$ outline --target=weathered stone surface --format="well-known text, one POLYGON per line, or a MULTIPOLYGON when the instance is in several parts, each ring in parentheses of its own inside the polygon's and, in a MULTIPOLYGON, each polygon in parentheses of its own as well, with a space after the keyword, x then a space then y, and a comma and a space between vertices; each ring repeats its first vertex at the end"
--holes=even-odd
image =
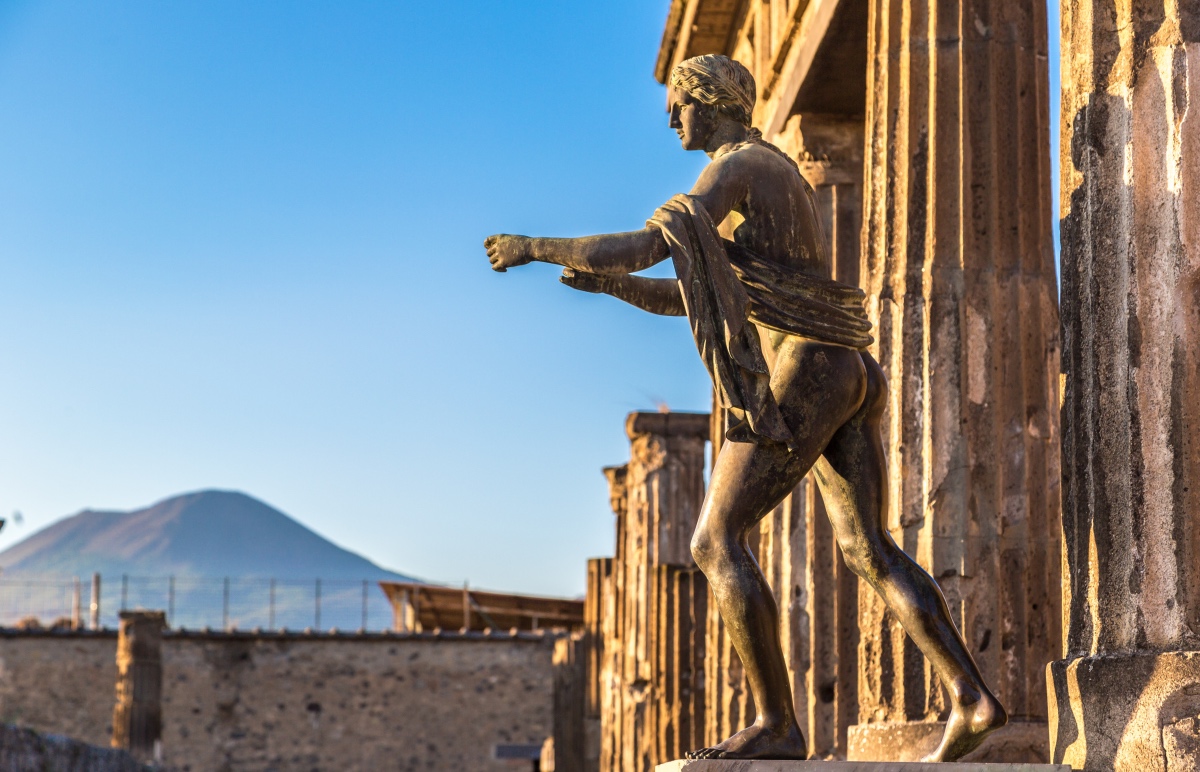
MULTIPOLYGON (((586 772, 599 772, 602 752, 602 712, 611 703, 609 689, 612 679, 613 656, 605 644, 615 628, 611 620, 615 617, 615 583, 613 574, 615 562, 613 558, 596 558, 588 561, 588 574, 585 599, 585 641, 586 645, 584 731, 584 767, 586 772)), ((612 505, 615 513, 623 511, 624 505, 621 500, 613 500, 612 505)))
POLYGON ((1200 509, 1200 455, 1194 436, 1200 417, 1200 134, 1200 13, 1192 3, 1165 4, 1072 0, 1064 5, 1062 256, 1064 283, 1064 527, 1070 568, 1067 652, 1074 656, 1200 646, 1200 535, 1195 516, 1200 509))
POLYGON ((1133 770, 1137 772, 1171 772, 1200 769, 1200 652, 1139 653, 1082 657, 1049 665, 1050 711, 1052 758, 1081 770, 1133 770))
POLYGON ((4 724, 0 726, 0 769, 19 771, 28 770, 42 772, 149 772, 150 768, 139 763, 125 751, 93 746, 62 736, 38 733, 32 730, 4 724))
POLYGON ((701 745, 705 649, 704 628, 708 605, 707 585, 692 561, 690 543, 704 495, 704 452, 709 426, 708 414, 666 413, 632 413, 625 426, 632 445, 629 464, 605 469, 616 522, 617 550, 612 561, 592 561, 585 609, 600 617, 590 625, 599 632, 599 653, 590 670, 597 674, 598 692, 587 699, 599 716, 598 768, 604 772, 649 772, 656 763, 701 745))
POLYGON ((1195 3, 1155 3, 1124 0, 1070 0, 1063 4, 1062 178, 1064 547, 1068 576, 1064 587, 1066 658, 1049 667, 1053 757, 1085 770, 1137 770, 1197 769, 1196 715, 1200 715, 1200 520, 1200 455, 1194 432, 1200 421, 1200 132, 1200 12, 1195 3))
POLYGON ((117 666, 116 697, 113 715, 112 746, 129 750, 134 757, 146 761, 153 760, 162 734, 162 631, 166 624, 165 613, 160 611, 121 611, 116 657, 117 666))
MULTIPOLYGON (((849 730, 848 758, 857 761, 917 761, 936 748, 945 728, 944 721, 903 723, 876 722, 854 725, 849 730)), ((980 747, 961 760, 969 762, 1046 763, 1050 757, 1047 723, 1038 721, 1013 721, 990 735, 980 747)))
MULTIPOLYGON (((888 376, 890 392, 884 430, 891 484, 890 533, 938 581, 984 678, 1015 718, 1044 719, 1042 666, 1060 651, 1059 595, 1058 315, 1050 217, 1046 6, 1039 0, 941 2, 937 0, 871 0, 868 72, 864 282, 877 326, 875 354, 888 376)), ((944 695, 934 673, 876 595, 862 592, 860 721, 921 722, 945 715, 944 695)))
POLYGON ((1062 765, 1015 763, 913 763, 856 761, 762 761, 690 760, 677 760, 657 767, 656 772, 980 772, 1070 772, 1070 768, 1062 765))
POLYGON ((553 733, 543 748, 541 770, 548 772, 585 772, 586 718, 586 657, 587 637, 585 633, 561 637, 554 643, 553 666, 554 677, 553 710, 553 733))

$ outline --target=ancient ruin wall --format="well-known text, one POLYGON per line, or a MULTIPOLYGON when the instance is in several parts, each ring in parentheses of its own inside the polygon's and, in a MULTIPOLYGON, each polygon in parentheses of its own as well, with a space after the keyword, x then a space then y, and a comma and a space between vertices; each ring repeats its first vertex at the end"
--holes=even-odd
MULTIPOLYGON (((552 641, 532 636, 494 640, 388 636, 267 636, 211 634, 166 637, 163 642, 163 753, 169 770, 463 770, 512 769, 512 762, 493 759, 497 744, 540 744, 552 733, 552 641)), ((116 634, 16 635, 0 637, 0 718, 107 747, 110 741, 116 678, 116 634)))
POLYGON ((117 673, 116 660, 117 633, 112 631, 105 633, 83 633, 51 636, 21 635, 0 637, 0 722, 26 726, 42 732, 64 735, 92 745, 105 746, 110 745, 117 673))

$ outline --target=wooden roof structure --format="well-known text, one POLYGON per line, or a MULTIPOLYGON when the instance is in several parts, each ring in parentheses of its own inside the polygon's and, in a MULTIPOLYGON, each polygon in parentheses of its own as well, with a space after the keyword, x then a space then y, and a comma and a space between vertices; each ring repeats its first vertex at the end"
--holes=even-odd
POLYGON ((755 122, 770 142, 783 129, 789 117, 797 113, 864 114, 866 95, 866 51, 868 24, 868 4, 866 0, 672 0, 655 65, 655 79, 665 84, 673 67, 685 59, 704 54, 724 54, 740 60, 754 75, 759 91, 755 122))
POLYGON ((418 632, 436 629, 451 630, 534 630, 558 628, 574 630, 582 629, 584 621, 584 601, 559 598, 480 591, 465 587, 459 588, 417 583, 381 581, 380 586, 391 602, 394 615, 393 629, 399 632, 418 632))

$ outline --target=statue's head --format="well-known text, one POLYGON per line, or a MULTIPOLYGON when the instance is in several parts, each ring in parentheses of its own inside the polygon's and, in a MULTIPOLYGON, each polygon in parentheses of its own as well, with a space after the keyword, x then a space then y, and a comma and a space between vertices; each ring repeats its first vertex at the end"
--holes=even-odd
POLYGON ((749 128, 756 99, 756 87, 753 77, 747 68, 733 59, 722 55, 702 55, 682 61, 672 69, 669 80, 670 126, 676 129, 685 150, 705 149, 710 139, 723 122, 731 122, 749 128))

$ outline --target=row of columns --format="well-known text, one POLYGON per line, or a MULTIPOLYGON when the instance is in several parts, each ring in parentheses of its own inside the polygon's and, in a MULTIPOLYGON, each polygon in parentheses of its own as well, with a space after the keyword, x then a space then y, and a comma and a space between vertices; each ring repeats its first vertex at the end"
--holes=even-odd
MULTIPOLYGON (((1004 3, 871 0, 868 10, 866 115, 796 112, 769 139, 797 159, 818 200, 835 279, 866 288, 877 341, 872 350, 890 380, 885 433, 891 483, 888 527, 896 541, 939 580, 972 653, 1016 721, 992 747, 1005 760, 1036 760, 1047 756, 1044 663, 1057 656, 1060 634, 1058 351, 1059 327, 1050 217, 1046 8, 1036 0, 1012 0, 1004 3)), ((830 651, 840 663, 833 693, 819 678, 796 690, 798 710, 809 704, 812 745, 820 754, 871 760, 919 757, 937 741, 947 706, 936 676, 873 591, 850 578, 840 560, 813 563, 798 550, 793 561, 806 577, 799 590, 856 610, 854 668, 847 673, 846 635, 829 623, 801 649, 789 648, 793 672, 810 674, 830 651), (838 718, 814 721, 825 712, 838 718)), ((806 526, 813 544, 832 544, 814 486, 807 481, 783 508, 813 514, 806 526)), ((793 602, 782 587, 776 590, 785 619, 793 602)), ((778 511, 763 521, 764 534, 778 529, 778 511)), ((721 682, 741 686, 736 664, 721 682)), ((758 555, 770 579, 774 555, 758 555)))
POLYGON ((690 544, 704 494, 705 449, 709 428, 708 414, 666 413, 632 413, 625 424, 630 443, 630 462, 605 469, 616 523, 616 556, 589 562, 588 596, 585 604, 587 682, 585 711, 585 769, 603 772, 650 772, 656 766, 702 744, 706 650, 705 621, 708 617, 708 587, 691 557, 690 544))
MULTIPOLYGON (((890 467, 892 537, 939 580, 975 660, 1017 721, 980 755, 1010 761, 1046 758, 1088 771, 1200 769, 1200 490, 1200 453, 1190 434, 1199 421, 1200 207, 1200 134, 1192 98, 1200 93, 1200 5, 1179 0, 1067 0, 1063 3, 1062 240, 1062 327, 1050 219, 1047 6, 1037 0, 866 0, 868 24, 865 115, 799 111, 785 119, 772 102, 767 137, 798 159, 820 202, 835 278, 865 287, 877 333, 873 353, 890 379, 885 438, 890 467)), ((872 592, 849 577, 833 551, 814 486, 807 480, 750 538, 779 601, 798 710, 818 755, 897 759, 918 754, 940 734, 946 703, 931 669, 872 592)), ((705 740, 719 739, 753 715, 739 666, 711 607, 706 625, 705 740)), ((744 34, 731 51, 756 71, 766 60, 744 34)))

